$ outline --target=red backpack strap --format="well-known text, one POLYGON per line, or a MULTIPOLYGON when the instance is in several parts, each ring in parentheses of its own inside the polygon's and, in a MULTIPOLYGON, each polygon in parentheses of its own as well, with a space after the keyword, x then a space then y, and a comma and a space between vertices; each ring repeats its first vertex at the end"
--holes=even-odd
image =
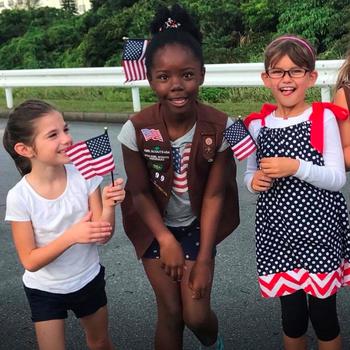
POLYGON ((277 106, 272 104, 266 104, 268 103, 264 104, 263 105, 260 111, 261 112, 254 112, 250 114, 244 119, 244 123, 247 128, 249 127, 250 122, 254 120, 259 119, 261 120, 261 125, 264 126, 265 126, 265 117, 267 116, 277 109, 277 106))
POLYGON ((309 118, 311 122, 311 131, 310 140, 311 144, 316 150, 322 154, 323 152, 324 128, 324 109, 326 108, 331 110, 337 119, 342 120, 347 119, 349 115, 349 111, 339 106, 335 105, 331 103, 323 102, 313 102, 312 105, 312 112, 309 118))

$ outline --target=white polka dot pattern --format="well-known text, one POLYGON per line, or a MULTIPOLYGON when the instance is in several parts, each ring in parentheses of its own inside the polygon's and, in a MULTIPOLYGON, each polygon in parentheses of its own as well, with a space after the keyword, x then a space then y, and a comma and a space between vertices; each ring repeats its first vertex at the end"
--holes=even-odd
MULTIPOLYGON (((256 213, 256 244, 257 264, 259 279, 262 295, 268 297, 290 294, 299 289, 303 289, 308 293, 320 297, 325 297, 334 293, 345 283, 350 285, 350 280, 345 281, 344 276, 350 273, 350 228, 346 203, 342 194, 318 188, 295 177, 291 176, 275 180, 271 189, 265 192, 261 192, 258 199, 256 213), (327 287, 323 286, 325 279, 329 278, 327 287)), ((322 155, 310 145, 310 122, 304 122, 299 124, 277 129, 262 128, 258 137, 257 161, 264 157, 297 157, 321 166, 325 164, 322 155)))

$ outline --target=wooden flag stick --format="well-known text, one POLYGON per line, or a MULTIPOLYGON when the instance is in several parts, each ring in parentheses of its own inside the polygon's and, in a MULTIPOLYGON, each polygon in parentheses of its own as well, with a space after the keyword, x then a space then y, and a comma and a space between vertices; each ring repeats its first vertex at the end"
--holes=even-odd
MULTIPOLYGON (((114 184, 114 178, 113 171, 111 171, 112 187, 114 184)), ((105 133, 106 134, 108 135, 108 127, 104 127, 105 133)))

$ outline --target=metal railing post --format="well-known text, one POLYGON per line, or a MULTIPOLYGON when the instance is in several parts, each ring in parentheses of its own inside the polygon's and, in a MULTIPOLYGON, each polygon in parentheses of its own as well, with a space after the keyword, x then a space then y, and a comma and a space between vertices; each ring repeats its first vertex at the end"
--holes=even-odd
POLYGON ((321 101, 324 102, 330 102, 331 97, 330 88, 329 86, 325 87, 322 87, 321 90, 321 101))
POLYGON ((131 88, 132 92, 133 108, 134 112, 139 112, 141 109, 140 96, 139 92, 139 88, 137 87, 133 87, 131 88))
POLYGON ((10 109, 13 108, 13 101, 12 88, 5 88, 6 103, 8 108, 10 109))

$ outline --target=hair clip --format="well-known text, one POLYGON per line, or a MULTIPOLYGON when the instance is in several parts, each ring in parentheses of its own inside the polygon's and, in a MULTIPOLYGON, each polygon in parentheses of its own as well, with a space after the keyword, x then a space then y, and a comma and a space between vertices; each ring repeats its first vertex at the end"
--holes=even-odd
POLYGON ((167 29, 172 28, 177 28, 181 26, 181 23, 177 22, 171 18, 169 17, 166 22, 164 22, 163 26, 159 28, 159 30, 160 32, 167 29))

